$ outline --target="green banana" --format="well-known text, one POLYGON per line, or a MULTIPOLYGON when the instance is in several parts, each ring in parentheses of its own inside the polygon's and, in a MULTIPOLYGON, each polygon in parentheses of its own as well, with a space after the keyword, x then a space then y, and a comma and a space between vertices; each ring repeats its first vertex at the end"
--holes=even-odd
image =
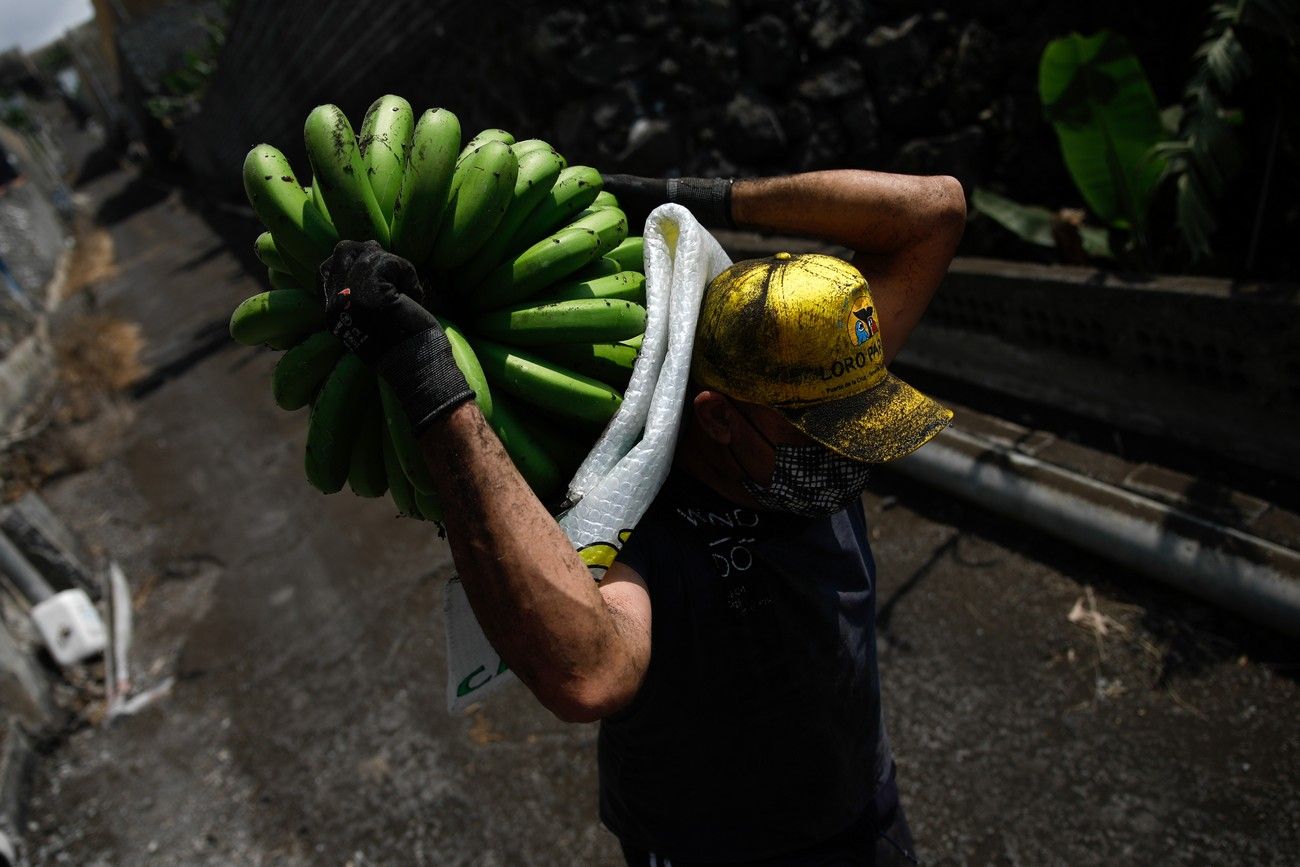
POLYGON ((602 190, 593 201, 592 207, 611 207, 616 208, 620 207, 618 200, 612 193, 602 190))
POLYGON ((567 163, 554 147, 542 139, 528 139, 514 143, 510 146, 517 159, 522 160, 525 155, 539 151, 553 154, 560 160, 562 168, 567 166, 567 163))
POLYGON ((334 225, 329 213, 318 180, 313 173, 310 196, 312 202, 325 220, 333 229, 334 225))
POLYGON ((457 164, 463 161, 478 148, 490 141, 500 142, 508 146, 513 146, 515 142, 513 135, 503 129, 489 128, 481 131, 470 140, 461 151, 457 159, 457 164))
POLYGON ((385 247, 390 245, 390 232, 388 223, 372 189, 351 124, 339 106, 327 104, 318 106, 309 114, 304 127, 304 140, 308 156, 330 215, 339 234, 344 238, 357 241, 375 240, 385 247))
POLYGON ((326 322, 323 306, 319 300, 298 289, 273 289, 246 299, 237 306, 231 316, 229 326, 231 337, 239 343, 251 346, 275 341, 280 342, 324 329, 326 322))
POLYGON ((576 471, 591 449, 592 442, 589 437, 575 436, 571 428, 565 429, 539 412, 515 412, 516 419, 539 444, 544 451, 558 465, 562 479, 571 480, 576 471))
POLYGON ((573 166, 563 170, 549 193, 530 213, 510 239, 507 250, 513 252, 525 249, 567 224, 574 215, 589 206, 601 190, 602 179, 598 171, 588 166, 573 166))
POLYGON ((581 268, 599 256, 599 236, 589 229, 565 227, 555 234, 538 242, 514 258, 498 265, 471 293, 467 300, 472 308, 479 311, 495 309, 524 299, 581 268))
POLYGON ((517 412, 515 405, 508 401, 499 400, 496 407, 497 411, 492 421, 493 428, 520 473, 539 498, 544 501, 552 499, 562 494, 561 487, 565 481, 561 476, 559 467, 543 445, 522 423, 522 412, 517 412))
POLYGON ((289 272, 290 268, 276 247, 272 234, 268 231, 259 234, 254 243, 254 251, 259 260, 270 269, 289 272))
POLYGON ((441 522, 444 516, 442 508, 435 496, 431 493, 427 493, 415 488, 414 493, 414 498, 423 518, 428 521, 441 522))
POLYGON ((401 190, 394 207, 391 236, 392 251, 418 266, 425 264, 432 249, 447 202, 456 155, 460 149, 461 127, 455 114, 442 108, 425 111, 416 124, 409 159, 402 179, 401 190))
POLYGON ((621 266, 607 256, 602 256, 570 276, 570 282, 584 282, 619 273, 622 271, 621 266))
MULTIPOLYGON (((277 290, 284 289, 300 289, 300 283, 291 274, 268 267, 267 274, 270 287, 277 290)), ((310 291, 303 288, 301 291, 310 291)))
POLYGON ((382 443, 385 474, 390 496, 400 515, 422 518, 415 500, 414 491, 402 468, 385 421, 382 443))
POLYGON ((372 394, 367 402, 358 434, 353 445, 349 463, 347 484, 357 496, 369 498, 381 497, 387 491, 388 485, 383 452, 383 441, 387 436, 377 394, 372 394))
POLYGON ((399 194, 413 136, 414 119, 410 104, 400 96, 385 95, 374 101, 363 118, 358 145, 372 190, 386 223, 391 225, 395 201, 399 194))
POLYGON ((494 403, 490 389, 481 367, 466 337, 454 323, 439 317, 439 321, 449 342, 455 363, 465 377, 470 388, 474 391, 476 402, 484 416, 490 421, 493 415, 494 403))
POLYGON ((587 298, 511 307, 482 315, 473 322, 472 331, 484 337, 522 347, 536 347, 559 343, 603 343, 623 340, 645 332, 646 310, 634 302, 596 298, 587 298))
POLYGON ((623 270, 644 272, 644 238, 640 236, 629 236, 605 255, 618 263, 623 270))
POLYGON ((604 208, 590 208, 578 214, 576 219, 567 226, 571 228, 586 228, 596 232, 599 239, 599 249, 602 256, 617 248, 627 236, 628 224, 624 212, 614 206, 604 208))
POLYGON ((532 210, 551 190, 563 168, 561 159, 551 150, 534 150, 518 158, 518 172, 510 205, 492 234, 475 255, 449 278, 450 283, 464 290, 473 288, 484 279, 489 272, 505 258, 511 236, 532 210))
POLYGON ((621 390, 626 388, 639 350, 622 343, 567 344, 557 344, 537 348, 538 354, 567 368, 594 378, 621 390))
POLYGON ((432 479, 418 443, 415 438, 409 419, 390 386, 381 378, 379 382, 383 411, 387 427, 403 471, 417 492, 431 494, 434 490, 432 479))
POLYGON ((620 271, 613 274, 584 280, 572 280, 563 284, 549 287, 534 300, 539 303, 543 301, 561 301, 591 298, 626 300, 644 306, 646 301, 644 274, 628 271, 620 271))
POLYGON ((272 377, 272 390, 275 403, 283 409, 293 411, 308 405, 345 351, 344 344, 327 331, 318 331, 308 337, 301 343, 287 351, 277 364, 272 377))
POLYGON ((309 483, 326 494, 339 491, 348 477, 353 447, 365 415, 357 410, 366 405, 375 388, 376 376, 354 353, 347 353, 338 362, 321 388, 312 407, 309 420, 304 465, 309 483))
POLYGON ((639 352, 642 349, 644 334, 625 340, 619 341, 624 345, 631 347, 639 352))
POLYGON ((517 179, 518 164, 508 145, 499 141, 487 141, 470 153, 458 167, 439 233, 433 247, 430 263, 437 271, 449 271, 469 260, 491 235, 508 209, 517 179))
POLYGON ((491 341, 477 338, 471 341, 484 372, 498 393, 504 391, 531 405, 560 416, 594 424, 605 424, 617 409, 622 399, 618 391, 595 379, 575 372, 535 355, 491 341))
POLYGON ((277 250, 312 270, 331 254, 339 238, 334 229, 311 204, 309 196, 304 193, 283 153, 270 145, 260 144, 250 150, 243 163, 243 181, 246 194, 253 209, 261 221, 273 234, 277 250))

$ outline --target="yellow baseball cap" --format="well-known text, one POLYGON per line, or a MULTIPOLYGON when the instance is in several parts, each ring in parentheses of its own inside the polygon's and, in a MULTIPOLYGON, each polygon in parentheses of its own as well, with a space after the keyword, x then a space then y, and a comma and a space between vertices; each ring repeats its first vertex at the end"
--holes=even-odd
POLYGON ((694 344, 692 374, 699 385, 723 392, 740 400, 772 407, 808 436, 848 458, 880 464, 910 454, 949 425, 953 412, 887 372, 877 314, 865 277, 849 263, 828 255, 779 253, 772 257, 738 262, 716 277, 704 292, 694 344))

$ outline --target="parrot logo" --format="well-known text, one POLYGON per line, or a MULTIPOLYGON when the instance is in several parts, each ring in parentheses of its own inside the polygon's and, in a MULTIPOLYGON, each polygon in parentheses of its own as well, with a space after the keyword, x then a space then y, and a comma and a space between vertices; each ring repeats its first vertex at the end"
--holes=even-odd
POLYGON ((879 330, 874 315, 874 308, 869 306, 865 308, 853 310, 853 327, 857 345, 861 345, 877 334, 879 330))
POLYGON ((617 535, 617 542, 595 542, 578 549, 577 553, 592 572, 596 581, 600 579, 616 559, 621 545, 625 543, 632 533, 631 529, 623 529, 617 535))

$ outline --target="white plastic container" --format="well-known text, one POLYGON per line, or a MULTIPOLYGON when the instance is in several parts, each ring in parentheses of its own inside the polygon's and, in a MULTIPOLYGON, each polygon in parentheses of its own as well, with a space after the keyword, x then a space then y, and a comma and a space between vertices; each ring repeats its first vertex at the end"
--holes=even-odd
POLYGON ((104 651, 106 642, 106 633, 103 622, 87 594, 82 589, 68 589, 55 594, 31 608, 31 616, 48 650, 61 666, 75 664, 104 651))

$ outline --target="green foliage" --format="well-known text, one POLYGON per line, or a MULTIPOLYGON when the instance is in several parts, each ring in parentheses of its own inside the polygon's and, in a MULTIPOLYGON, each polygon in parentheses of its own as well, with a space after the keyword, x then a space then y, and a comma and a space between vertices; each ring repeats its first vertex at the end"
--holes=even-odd
MULTIPOLYGON (((1027 242, 1047 248, 1055 248, 1058 244, 1052 227, 1061 219, 1057 214, 1045 207, 1020 204, 986 189, 977 187, 972 191, 971 204, 976 210, 992 219, 1027 242)), ((1089 256, 1109 259, 1113 257, 1106 230, 1093 226, 1080 226, 1078 230, 1083 249, 1089 256)))
MULTIPOLYGON (((225 43, 225 26, 223 22, 207 18, 202 23, 209 37, 201 50, 188 50, 183 54, 181 65, 160 77, 160 86, 163 92, 150 97, 145 104, 152 115, 167 125, 196 111, 216 69, 216 57, 225 43)), ((227 21, 229 2, 222 4, 227 11, 227 21)))
POLYGON ((1242 114, 1227 103, 1257 68, 1242 39, 1253 31, 1263 41, 1280 42, 1291 59, 1290 70, 1272 70, 1275 86, 1296 75, 1294 56, 1300 40, 1300 4, 1293 0, 1233 0, 1214 4, 1204 42, 1195 54, 1197 67, 1184 92, 1183 111, 1173 140, 1156 145, 1153 152, 1168 162, 1162 179, 1175 185, 1176 225, 1180 238, 1195 262, 1212 255, 1212 238, 1220 223, 1219 208, 1248 158, 1240 134, 1242 114))
POLYGON ((1075 183, 1091 210, 1108 225, 1129 231, 1138 251, 1147 257, 1147 215, 1164 167, 1164 159, 1152 154, 1152 148, 1164 138, 1165 132, 1153 90, 1141 65, 1123 37, 1107 30, 1088 38, 1075 34, 1051 42, 1040 60, 1039 89, 1044 112, 1057 133, 1065 163, 1075 183))

